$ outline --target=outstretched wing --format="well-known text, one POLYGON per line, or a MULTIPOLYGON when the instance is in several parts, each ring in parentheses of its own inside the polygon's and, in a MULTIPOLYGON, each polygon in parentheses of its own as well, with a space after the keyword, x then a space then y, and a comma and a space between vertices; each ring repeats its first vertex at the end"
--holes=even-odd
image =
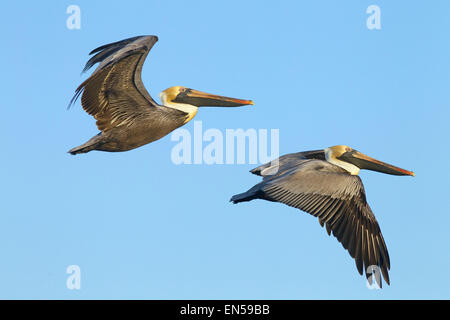
POLYGON ((321 150, 317 150, 300 152, 283 155, 276 159, 250 170, 250 172, 256 175, 263 176, 271 175, 275 174, 279 174, 296 166, 303 162, 306 159, 314 159, 325 160, 325 154, 323 149, 321 150))
POLYGON ((388 251, 378 223, 371 209, 366 201, 365 191, 361 179, 357 176, 351 175, 343 169, 326 161, 316 160, 304 160, 301 164, 294 168, 279 175, 265 177, 259 188, 258 198, 280 202, 307 212, 318 218, 321 225, 326 227, 328 234, 332 233, 355 260, 358 271, 362 275, 365 269, 366 277, 370 276, 371 272, 367 273, 367 268, 374 265, 380 268, 385 280, 389 285, 389 277, 390 261, 388 251))
POLYGON ((83 71, 89 70, 94 64, 99 63, 97 68, 88 79, 77 88, 74 96, 70 102, 69 106, 73 104, 82 93, 81 103, 85 111, 97 120, 97 125, 100 130, 105 131, 115 127, 132 124, 136 120, 147 115, 154 108, 159 106, 151 97, 143 85, 141 78, 142 67, 145 59, 152 47, 159 39, 155 36, 138 36, 102 46, 94 50, 90 54, 96 54, 87 62, 83 71))

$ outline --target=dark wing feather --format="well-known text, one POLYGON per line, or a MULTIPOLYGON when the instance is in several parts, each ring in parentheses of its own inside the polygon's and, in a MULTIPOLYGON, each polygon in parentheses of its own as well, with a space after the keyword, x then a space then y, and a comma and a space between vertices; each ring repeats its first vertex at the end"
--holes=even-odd
POLYGON ((253 169, 249 171, 256 175, 263 176, 277 174, 279 174, 296 166, 301 163, 306 159, 312 159, 325 160, 325 155, 324 150, 315 150, 311 151, 307 151, 295 153, 287 154, 280 157, 253 169))
POLYGON ((325 225, 328 233, 332 233, 355 260, 357 268, 361 275, 366 269, 366 277, 371 276, 367 272, 368 267, 374 265, 379 267, 386 282, 390 284, 388 272, 390 268, 390 262, 387 248, 378 223, 372 211, 367 203, 364 188, 360 178, 349 174, 343 169, 325 161, 317 160, 304 160, 301 164, 292 169, 278 175, 265 177, 263 182, 259 186, 259 198, 283 203, 307 212, 318 218, 321 225, 325 225))
POLYGON ((81 102, 84 110, 96 119, 98 128, 103 131, 123 125, 130 125, 149 114, 152 108, 159 106, 151 97, 142 83, 141 74, 144 61, 149 52, 158 39, 156 36, 140 36, 105 45, 94 50, 90 53, 97 53, 87 62, 84 72, 98 62, 99 65, 92 75, 78 87, 71 101, 69 107, 82 94, 81 102))
POLYGON ((86 64, 83 70, 83 72, 85 72, 89 69, 95 64, 102 61, 109 56, 110 56, 125 46, 136 40, 146 36, 136 36, 138 37, 134 37, 119 41, 101 46, 91 51, 89 54, 90 55, 97 53, 97 54, 90 58, 86 64))

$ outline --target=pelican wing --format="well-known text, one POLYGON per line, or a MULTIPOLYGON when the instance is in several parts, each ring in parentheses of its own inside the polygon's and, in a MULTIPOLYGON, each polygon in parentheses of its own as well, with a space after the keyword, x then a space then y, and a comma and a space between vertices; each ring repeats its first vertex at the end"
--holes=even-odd
POLYGON ((357 176, 351 175, 341 168, 322 160, 304 160, 301 164, 290 170, 284 171, 277 175, 265 177, 253 192, 259 198, 283 203, 302 210, 318 217, 321 226, 325 225, 329 235, 332 233, 355 260, 358 271, 362 275, 364 269, 368 278, 367 267, 374 265, 381 269, 385 281, 389 284, 389 277, 390 261, 387 248, 378 223, 371 209, 366 201, 365 191, 361 179, 357 176))
POLYGON ((325 160, 325 155, 324 150, 315 150, 311 151, 307 151, 283 155, 273 161, 264 164, 249 171, 256 175, 262 176, 266 176, 275 174, 279 174, 296 166, 301 163, 306 159, 314 159, 325 160))
POLYGON ((145 59, 151 49, 158 39, 156 36, 138 36, 102 46, 94 50, 90 54, 96 54, 87 62, 83 71, 89 70, 94 64, 99 63, 97 68, 88 79, 78 87, 69 105, 73 104, 82 93, 81 103, 85 111, 96 119, 98 128, 103 131, 123 125, 130 125, 136 120, 146 116, 159 105, 151 97, 143 85, 141 78, 142 67, 145 59))

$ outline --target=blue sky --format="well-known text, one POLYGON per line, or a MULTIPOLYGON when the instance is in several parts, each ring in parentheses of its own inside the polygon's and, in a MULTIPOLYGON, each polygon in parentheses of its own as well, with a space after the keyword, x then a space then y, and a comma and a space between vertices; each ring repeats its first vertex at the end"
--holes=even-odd
MULTIPOLYGON (((288 1, 265 3, 258 1, 129 1, 124 3, 100 1, 9 2, 3 5, 1 15, 3 76, 0 81, 2 89, 2 109, 0 173, 0 298, 5 299, 347 299, 450 299, 450 257, 448 185, 450 94, 449 1, 388 1, 288 1), (416 172, 416 178, 391 176, 368 171, 360 172, 369 202, 379 222, 391 256, 391 285, 379 290, 369 290, 350 256, 310 215, 281 204, 258 201, 236 205, 228 203, 230 197, 251 187, 260 179, 247 172, 256 165, 175 165, 169 158, 175 143, 168 137, 125 154, 96 152, 74 157, 65 152, 96 134, 95 120, 83 112, 78 102, 69 112, 66 107, 77 86, 89 75, 79 75, 91 50, 101 45, 141 34, 156 34, 160 39, 148 57, 143 70, 143 81, 153 97, 169 86, 181 85, 209 92, 254 100, 255 107, 201 109, 194 120, 201 120, 205 129, 280 129, 280 153, 319 149, 342 143, 378 159, 416 172), (381 30, 366 29, 366 8, 374 3, 381 8, 381 30), (67 7, 73 3, 81 7, 81 30, 66 29, 67 7), (70 290, 66 286, 66 267, 77 264, 81 270, 81 290, 70 290)), ((192 132, 193 122, 184 127, 192 132)))

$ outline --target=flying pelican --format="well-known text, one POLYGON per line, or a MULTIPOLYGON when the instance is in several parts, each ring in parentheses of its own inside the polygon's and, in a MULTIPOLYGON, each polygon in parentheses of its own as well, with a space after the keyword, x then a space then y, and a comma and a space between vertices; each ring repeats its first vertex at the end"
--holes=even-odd
POLYGON ((309 151, 283 155, 275 161, 259 166, 249 172, 263 177, 263 181, 257 184, 246 192, 232 196, 230 201, 236 203, 258 199, 279 202, 302 210, 318 218, 321 226, 325 226, 329 235, 332 233, 355 260, 358 271, 362 275, 364 269, 368 279, 372 281, 370 266, 377 266, 381 271, 386 282, 390 284, 388 272, 390 268, 390 261, 388 251, 378 223, 366 200, 366 196, 362 182, 358 175, 360 169, 367 169, 393 175, 407 175, 414 176, 414 173, 371 158, 345 145, 339 145, 320 150, 309 151))
POLYGON ((77 88, 74 96, 70 102, 69 108, 82 93, 81 102, 83 109, 97 120, 96 125, 101 132, 82 145, 74 148, 69 151, 72 155, 97 150, 115 152, 131 150, 159 139, 191 120, 196 114, 199 107, 207 106, 224 107, 236 107, 246 105, 253 105, 253 101, 232 98, 210 94, 180 86, 175 86, 167 89, 160 93, 161 106, 154 101, 145 88, 141 79, 141 73, 144 61, 150 50, 158 40, 158 36, 138 36, 102 46, 89 53, 94 54, 87 62, 83 72, 91 68, 94 64, 99 63, 97 68, 88 79, 77 88))

